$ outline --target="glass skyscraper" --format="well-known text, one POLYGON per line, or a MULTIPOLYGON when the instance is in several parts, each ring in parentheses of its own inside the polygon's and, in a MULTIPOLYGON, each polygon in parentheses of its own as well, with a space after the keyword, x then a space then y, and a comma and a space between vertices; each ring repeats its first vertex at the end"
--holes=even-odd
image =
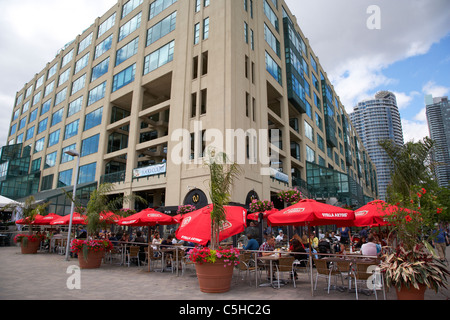
POLYGON ((429 94, 425 99, 427 120, 431 139, 435 141, 436 144, 432 154, 432 158, 435 164, 435 173, 439 186, 448 186, 450 179, 450 106, 448 101, 448 97, 442 97, 434 98, 429 94))
POLYGON ((350 117, 353 124, 365 147, 376 167, 378 182, 379 199, 386 200, 386 190, 391 180, 391 173, 392 165, 390 160, 379 144, 379 140, 391 140, 396 144, 401 146, 404 142, 400 116, 395 95, 388 91, 380 91, 375 95, 375 99, 366 100, 358 103, 350 117))

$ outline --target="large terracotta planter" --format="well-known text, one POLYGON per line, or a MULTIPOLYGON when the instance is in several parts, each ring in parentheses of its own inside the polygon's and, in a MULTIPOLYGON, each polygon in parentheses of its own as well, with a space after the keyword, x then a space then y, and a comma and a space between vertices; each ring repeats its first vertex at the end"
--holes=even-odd
POLYGON ((399 300, 424 300, 425 290, 426 292, 427 286, 425 285, 419 284, 420 289, 415 289, 417 288, 412 287, 408 290, 406 286, 402 286, 401 291, 396 288, 397 298, 399 300))
POLYGON ((234 266, 234 264, 229 265, 220 260, 215 263, 202 263, 204 264, 196 263, 195 265, 200 288, 201 291, 205 293, 222 293, 227 292, 230 290, 234 266))
POLYGON ((36 254, 38 250, 40 245, 40 241, 27 241, 27 245, 25 247, 24 245, 24 241, 22 241, 21 244, 21 253, 24 254, 36 254))
POLYGON ((78 253, 78 257, 79 265, 81 269, 92 269, 99 268, 101 265, 104 254, 104 251, 99 251, 95 252, 93 251, 89 251, 87 256, 86 258, 84 257, 82 252, 78 253))

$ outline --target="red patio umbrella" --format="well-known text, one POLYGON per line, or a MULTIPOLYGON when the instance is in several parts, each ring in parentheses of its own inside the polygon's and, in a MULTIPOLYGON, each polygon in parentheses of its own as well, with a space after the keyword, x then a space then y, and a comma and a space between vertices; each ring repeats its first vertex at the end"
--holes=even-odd
MULTIPOLYGON (((73 213, 72 224, 75 225, 86 225, 87 223, 87 217, 86 215, 82 215, 79 213, 75 212, 73 213)), ((51 225, 69 225, 70 221, 70 214, 65 216, 64 216, 59 219, 56 219, 49 224, 51 225)))
POLYGON ((49 215, 37 217, 33 223, 35 225, 50 225, 51 222, 62 218, 61 216, 54 213, 50 213, 49 215))
POLYGON ((118 222, 119 225, 126 226, 134 226, 132 227, 141 226, 146 226, 165 225, 169 225, 178 223, 174 221, 173 217, 157 211, 153 209, 149 208, 137 213, 129 217, 120 219, 118 222))
POLYGON ((398 207, 391 205, 389 205, 385 202, 381 200, 375 200, 368 203, 364 206, 356 210, 355 211, 355 216, 354 225, 358 227, 369 226, 373 227, 374 226, 384 226, 388 224, 383 218, 383 216, 388 215, 398 210, 398 207))
POLYGON ((353 211, 323 203, 310 199, 306 199, 298 202, 298 203, 288 207, 268 216, 269 223, 273 226, 284 226, 288 225, 299 226, 314 226, 327 225, 350 226, 355 218, 354 212, 353 211))
POLYGON ((108 212, 101 212, 100 215, 100 222, 105 222, 108 224, 114 224, 119 222, 122 217, 110 211, 108 212))
MULTIPOLYGON (((34 221, 32 222, 31 223, 29 217, 25 217, 27 218, 20 219, 14 222, 17 224, 24 225, 36 224, 34 222, 34 221)), ((43 218, 43 216, 38 214, 35 216, 35 222, 36 220, 37 219, 43 218)))
MULTIPOLYGON (((180 226, 176 232, 176 238, 182 240, 195 243, 202 245, 206 245, 211 239, 211 212, 214 205, 208 205, 206 207, 184 215, 180 226)), ((220 231, 219 237, 219 241, 222 241, 245 230, 246 224, 246 218, 247 212, 243 207, 225 206, 226 216, 226 220, 220 231)))
MULTIPOLYGON (((249 220, 253 220, 257 221, 259 218, 260 211, 256 213, 251 213, 247 215, 247 219, 249 220)), ((263 219, 267 219, 268 216, 274 213, 278 212, 278 209, 273 209, 271 210, 270 210, 263 212, 263 219)))

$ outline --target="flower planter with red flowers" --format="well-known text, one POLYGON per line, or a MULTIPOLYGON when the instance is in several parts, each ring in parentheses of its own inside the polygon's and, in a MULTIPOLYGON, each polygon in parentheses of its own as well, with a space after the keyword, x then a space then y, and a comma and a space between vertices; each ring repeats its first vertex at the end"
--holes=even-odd
POLYGON ((213 250, 209 248, 195 248, 189 251, 190 258, 195 264, 197 276, 199 283, 200 290, 205 293, 224 293, 230 290, 234 266, 239 265, 239 250, 234 248, 213 250))
POLYGON ((71 243, 71 251, 78 255, 78 259, 79 263, 81 269, 94 269, 100 267, 105 253, 111 251, 114 245, 108 240, 89 240, 89 241, 74 239, 71 243))
POLYGON ((45 235, 29 235, 19 234, 15 236, 14 241, 16 243, 21 243, 21 253, 24 254, 36 254, 39 248, 40 244, 41 241, 45 239, 45 235))

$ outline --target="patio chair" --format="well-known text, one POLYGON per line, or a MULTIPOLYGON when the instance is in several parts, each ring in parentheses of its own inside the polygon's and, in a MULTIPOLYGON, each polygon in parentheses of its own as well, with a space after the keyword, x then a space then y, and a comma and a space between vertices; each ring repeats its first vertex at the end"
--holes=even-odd
POLYGON ((352 279, 351 270, 352 264, 350 261, 342 259, 342 261, 339 261, 334 263, 338 271, 344 276, 348 279, 349 287, 349 291, 351 288, 352 279))
POLYGON ((331 282, 331 278, 333 275, 335 279, 335 283, 337 283, 337 277, 340 276, 341 278, 342 283, 344 286, 343 278, 341 273, 336 267, 332 265, 329 268, 326 261, 321 259, 316 259, 314 258, 313 260, 316 267, 316 272, 317 270, 315 284, 314 289, 316 291, 318 278, 319 276, 327 279, 327 283, 328 295, 330 291, 331 282))
POLYGON ((355 288, 356 298, 358 301, 358 283, 363 284, 367 286, 369 282, 368 281, 369 279, 372 288, 369 287, 368 289, 373 291, 373 292, 377 301, 378 300, 377 293, 377 289, 381 289, 383 292, 384 300, 386 300, 386 296, 385 292, 383 275, 376 271, 376 265, 372 264, 364 263, 358 263, 353 265, 351 271, 351 275, 354 279, 355 283, 355 288))
POLYGON ((151 263, 153 262, 154 264, 158 262, 158 260, 161 264, 161 269, 162 267, 162 257, 159 252, 159 251, 154 250, 152 246, 150 246, 149 249, 148 253, 149 267, 149 271, 151 268, 151 263))
POLYGON ((278 288, 280 288, 280 272, 289 272, 291 279, 293 280, 294 288, 296 288, 295 278, 294 273, 294 269, 293 265, 295 260, 293 256, 288 256, 286 257, 280 257, 277 264, 275 264, 277 272, 278 288))
POLYGON ((140 262, 139 255, 140 248, 137 246, 131 246, 129 251, 127 254, 128 258, 128 262, 127 263, 129 268, 131 261, 131 259, 137 259, 138 265, 139 266, 140 266, 140 262))
MULTIPOLYGON (((250 272, 255 272, 255 277, 257 276, 256 273, 257 271, 255 266, 255 262, 254 260, 251 252, 245 252, 240 254, 239 259, 240 262, 237 267, 239 272, 239 274, 238 278, 240 278, 241 273, 245 271, 245 275, 247 278, 250 274, 250 272)), ((249 278, 249 284, 251 283, 249 278)), ((244 278, 241 279, 244 280, 244 278)))
POLYGON ((308 273, 309 271, 309 260, 307 259, 297 260, 296 258, 293 263, 293 267, 295 271, 301 271, 305 273, 308 273))

